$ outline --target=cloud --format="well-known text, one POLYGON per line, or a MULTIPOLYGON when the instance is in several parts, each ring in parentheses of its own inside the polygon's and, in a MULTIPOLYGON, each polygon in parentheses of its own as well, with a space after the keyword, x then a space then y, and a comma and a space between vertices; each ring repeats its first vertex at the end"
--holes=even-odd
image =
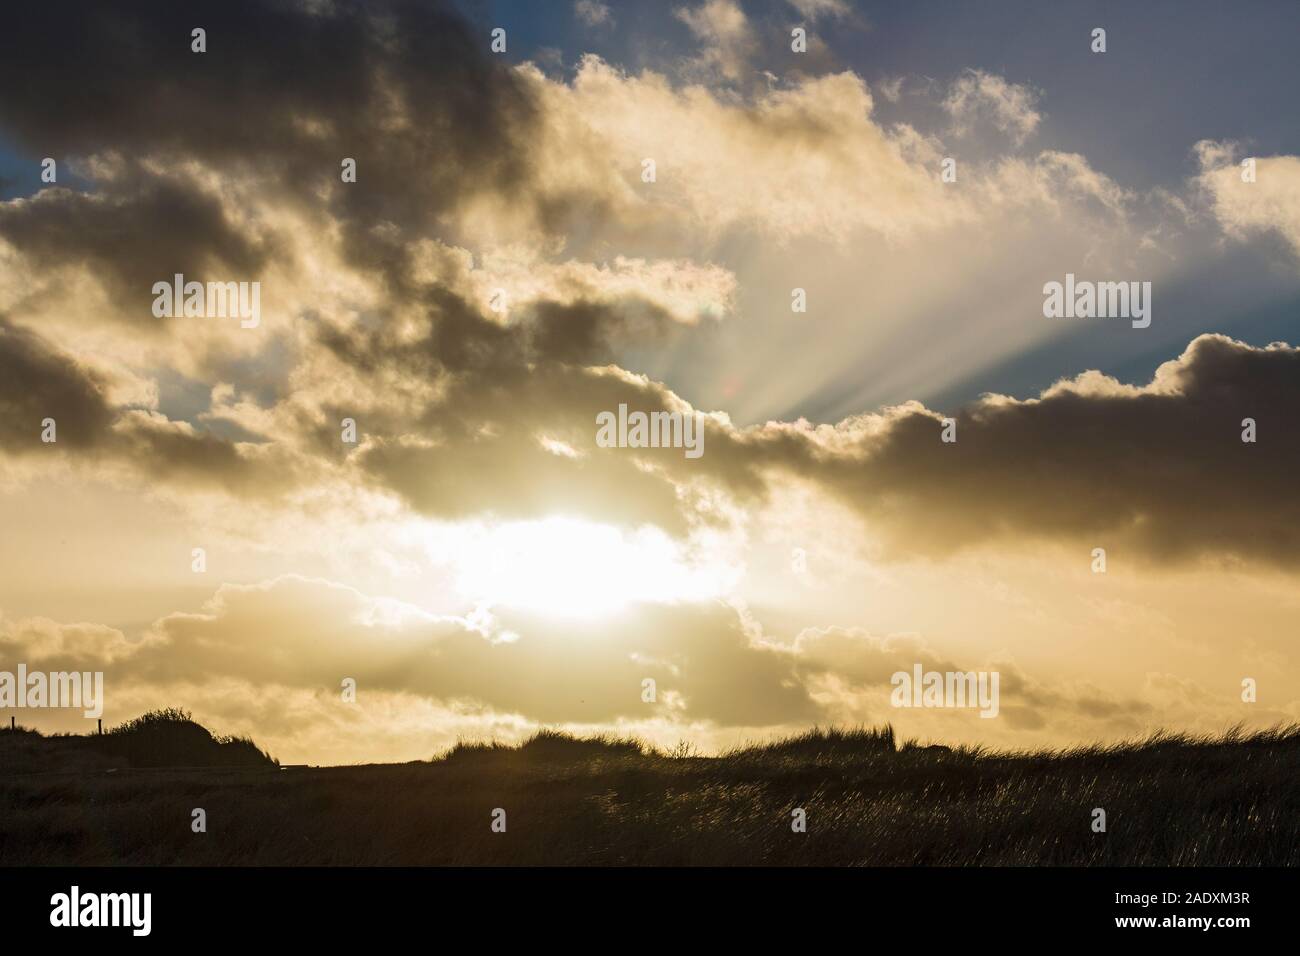
MULTIPOLYGON (((135 156, 134 163, 194 161, 251 179, 305 204, 329 209, 359 261, 398 279, 405 265, 401 245, 377 243, 371 229, 381 223, 428 229, 446 212, 479 189, 509 190, 527 174, 526 151, 515 146, 531 129, 532 107, 512 73, 489 53, 451 4, 395 0, 374 4, 303 4, 270 0, 232 0, 188 5, 147 2, 109 11, 51 2, 25 14, 21 25, 0 35, 0 84, 10 89, 20 83, 45 91, 46 106, 27 96, 0 102, 0 124, 19 146, 42 156, 135 156), (191 53, 190 30, 201 21, 209 38, 208 53, 191 53), (358 183, 342 184, 339 165, 344 157, 357 159, 358 183), (156 85, 159 74, 172 78, 163 90, 156 85)), ((138 260, 139 248, 127 248, 123 258, 154 275, 153 259, 138 260)))
POLYGON ((79 449, 96 446, 107 440, 113 415, 105 396, 106 383, 71 357, 62 354, 36 334, 12 324, 0 317, 0 443, 6 455, 35 452, 42 449, 56 450, 60 447, 79 449), (42 422, 46 417, 56 420, 55 445, 41 442, 42 422))
POLYGON ((673 15, 687 26, 703 48, 693 67, 706 76, 716 73, 724 80, 735 82, 745 79, 752 71, 751 62, 758 50, 758 39, 737 0, 705 0, 699 6, 674 8, 673 15))
POLYGON ((1011 137, 1019 146, 1037 129, 1042 117, 1036 108, 1039 95, 1032 88, 1008 82, 1004 78, 979 70, 967 69, 951 86, 942 106, 952 119, 955 131, 960 135, 968 134, 977 120, 985 116, 1001 131, 1011 137))
POLYGON ((848 16, 851 11, 846 0, 789 0, 790 5, 808 20, 816 20, 822 17, 838 18, 848 16))
POLYGON ((897 103, 901 100, 905 79, 902 75, 897 77, 885 78, 877 82, 876 87, 878 91, 888 102, 897 103))
POLYGON ((0 239, 10 242, 30 262, 39 262, 42 270, 83 269, 97 278, 116 306, 105 313, 125 320, 139 331, 158 333, 165 325, 151 313, 153 284, 183 273, 189 278, 251 281, 261 275, 275 241, 227 218, 221 200, 179 179, 134 177, 128 184, 120 177, 110 183, 111 194, 90 195, 61 188, 46 189, 31 198, 0 204, 0 239))
POLYGON ((1014 740, 1017 733, 1068 724, 1077 736, 1113 738, 1139 732, 1153 717, 1153 706, 1137 697, 1118 698, 1085 685, 1047 685, 1028 676, 1009 661, 957 662, 938 653, 924 641, 912 635, 881 637, 857 628, 807 628, 798 634, 793 645, 793 659, 801 679, 819 702, 830 709, 844 708, 837 719, 880 722, 887 718, 908 733, 953 739, 973 739, 985 744, 993 739, 1014 740), (924 710, 894 707, 890 701, 893 675, 900 672, 911 674, 918 663, 926 673, 968 673, 973 671, 998 674, 997 718, 980 718, 975 711, 959 708, 924 710))
POLYGON ((359 702, 372 692, 412 694, 448 704, 467 700, 501 713, 518 713, 534 723, 597 722, 662 716, 732 725, 779 724, 813 719, 817 709, 791 678, 789 663, 776 653, 750 644, 735 612, 721 604, 692 606, 644 605, 595 621, 560 621, 501 611, 490 634, 468 619, 432 615, 403 602, 371 597, 339 584, 287 575, 258 585, 223 585, 198 613, 176 612, 154 623, 141 642, 133 644, 111 629, 36 620, 11 623, 0 634, 7 657, 83 669, 104 669, 109 690, 121 684, 203 684, 229 680, 337 694, 344 677, 356 680, 359 702), (642 700, 642 680, 656 679, 659 701, 642 700))
POLYGON ((481 267, 455 276, 442 275, 442 282, 461 282, 469 298, 486 303, 497 289, 505 291, 510 312, 573 305, 586 302, 631 312, 639 307, 654 309, 670 320, 691 326, 704 319, 721 319, 734 311, 738 280, 729 269, 688 259, 645 259, 618 255, 608 262, 596 263, 573 260, 555 263, 533 254, 490 252, 481 257, 481 267))
POLYGON ((118 629, 90 623, 63 624, 44 618, 32 618, 16 621, 0 617, 0 653, 3 657, 5 669, 12 670, 17 662, 26 663, 30 670, 58 671, 75 670, 103 670, 129 660, 148 646, 147 642, 132 642, 118 629))
POLYGON ((109 401, 107 384, 102 376, 32 332, 0 319, 0 440, 5 458, 21 460, 33 474, 49 473, 63 466, 97 467, 127 475, 147 475, 160 486, 219 488, 239 497, 275 494, 297 478, 294 463, 274 445, 263 449, 231 441, 143 409, 116 406, 109 401), (43 441, 45 419, 54 419, 54 442, 43 441))
POLYGON ((1230 238, 1241 240, 1263 233, 1275 233, 1287 242, 1296 256, 1300 257, 1300 157, 1290 156, 1254 157, 1254 182, 1243 181, 1244 170, 1237 162, 1238 146, 1206 140, 1196 144, 1194 151, 1201 170, 1196 182, 1208 198, 1215 219, 1230 238))
POLYGON ((568 196, 582 189, 607 238, 634 246, 648 237, 693 236, 692 245, 744 228, 781 243, 813 236, 844 238, 861 229, 897 237, 971 218, 973 212, 938 184, 938 148, 905 129, 892 134, 871 121, 872 99, 863 81, 849 72, 804 79, 785 89, 768 90, 748 104, 732 102, 696 85, 675 90, 662 76, 630 76, 590 55, 583 60, 571 84, 554 83, 536 72, 523 71, 548 122, 537 150, 537 188, 543 196, 568 196), (641 160, 656 160, 656 183, 640 183, 641 160))
POLYGON ((581 22, 590 27, 603 26, 611 26, 615 23, 612 13, 608 5, 597 0, 577 0, 574 4, 574 15, 581 22))
MULTIPOLYGON (((941 160, 951 152, 941 140, 906 124, 883 125, 875 118, 875 104, 866 83, 852 71, 800 76, 742 97, 703 83, 676 84, 671 77, 647 71, 633 75, 588 54, 568 82, 552 80, 527 63, 517 71, 544 122, 532 151, 531 203, 510 205, 486 199, 476 206, 468 232, 477 243, 559 245, 576 257, 613 246, 627 255, 708 255, 731 238, 751 235, 787 248, 798 242, 827 241, 843 246, 878 235, 893 244, 931 237, 1006 216, 1097 201, 1108 216, 1131 197, 1079 154, 1047 150, 1033 157, 1000 156, 962 162, 958 188, 941 183, 941 160), (655 162, 655 182, 642 182, 644 160, 655 162)), ((981 73, 983 83, 1003 92, 1008 103, 1028 94, 1001 79, 981 73)), ((987 107, 976 95, 963 114, 987 107)), ((1080 227, 1092 231, 1091 216, 1080 227)))
POLYGON ((1162 364, 1149 385, 1132 389, 1095 372, 1056 384, 1032 400, 990 395, 956 413, 957 442, 939 442, 939 415, 914 405, 846 421, 835 428, 802 432, 812 449, 801 448, 785 433, 777 446, 793 468, 811 474, 888 534, 892 546, 904 552, 938 553, 988 540, 1023 546, 1026 538, 1066 539, 1081 547, 1123 548, 1160 562, 1231 556, 1295 567, 1300 561, 1300 512, 1286 478, 1300 465, 1300 446, 1287 439, 1285 424, 1300 414, 1300 349, 1279 344, 1258 349, 1216 334, 1196 338, 1179 358, 1162 364), (1256 444, 1241 441, 1243 418, 1254 418, 1262 431, 1256 444))

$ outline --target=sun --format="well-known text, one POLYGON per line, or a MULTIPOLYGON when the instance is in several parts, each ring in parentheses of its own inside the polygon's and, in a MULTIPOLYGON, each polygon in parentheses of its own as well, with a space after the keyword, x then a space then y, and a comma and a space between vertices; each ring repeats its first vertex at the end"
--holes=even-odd
POLYGON ((635 603, 672 603, 707 600, 723 594, 728 569, 689 560, 682 546, 659 529, 647 526, 633 531, 572 517, 550 517, 531 521, 504 522, 480 527, 463 538, 456 559, 456 585, 462 596, 470 601, 563 617, 595 617, 611 614, 635 603))

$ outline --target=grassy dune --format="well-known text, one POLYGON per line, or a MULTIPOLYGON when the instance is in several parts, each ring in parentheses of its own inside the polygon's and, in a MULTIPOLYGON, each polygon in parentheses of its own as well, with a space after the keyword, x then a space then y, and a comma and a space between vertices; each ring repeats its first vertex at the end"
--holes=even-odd
MULTIPOLYGON (((89 740, 0 733, 0 862, 9 864, 720 865, 1300 865, 1300 726, 1250 735, 1232 732, 1216 739, 1163 735, 1128 745, 1016 754, 896 745, 892 730, 819 731, 714 757, 661 754, 633 740, 581 739, 545 731, 520 746, 464 743, 425 763, 280 770, 249 741, 232 744, 242 763, 208 768, 134 770, 113 752, 119 770, 96 766, 21 771, 12 753, 89 740), (191 832, 191 809, 207 810, 208 832, 191 832), (1107 833, 1092 832, 1093 808, 1106 810, 1107 833), (506 810, 506 833, 491 832, 493 809, 506 810), (807 833, 792 832, 793 809, 806 810, 807 833)), ((172 760, 194 761, 195 754, 168 753, 172 760)))

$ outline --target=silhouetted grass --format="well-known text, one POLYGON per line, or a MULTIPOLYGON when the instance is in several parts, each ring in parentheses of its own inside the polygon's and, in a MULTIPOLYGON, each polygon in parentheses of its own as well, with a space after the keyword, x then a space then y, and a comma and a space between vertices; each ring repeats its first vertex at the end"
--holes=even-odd
POLYGON ((434 759, 441 762, 461 761, 479 758, 508 756, 514 758, 552 763, 587 761, 599 758, 612 757, 639 756, 646 752, 645 746, 635 739, 601 735, 584 738, 578 738, 566 733, 550 729, 541 729, 517 747, 495 742, 459 742, 444 754, 434 759))
POLYGON ((6 746, 0 746, 0 772, 18 773, 175 767, 275 767, 279 764, 247 737, 216 736, 194 721, 188 712, 178 709, 163 709, 147 713, 110 729, 104 734, 43 736, 34 731, 16 728, 6 746))
POLYGON ((844 729, 832 727, 824 730, 816 727, 802 733, 772 742, 737 747, 724 754, 724 758, 767 761, 787 759, 820 761, 859 757, 875 753, 894 753, 896 749, 894 732, 891 725, 887 724, 880 728, 863 727, 844 729))
MULTIPOLYGON (((1300 865, 1300 725, 1250 734, 1235 730, 1216 737, 1161 733, 1132 743, 1013 753, 897 745, 892 729, 819 730, 710 757, 660 751, 632 740, 541 732, 518 746, 464 742, 426 763, 248 772, 234 769, 17 775, 0 772, 0 861, 18 864, 281 864, 1034 865, 1300 865), (208 833, 191 833, 190 811, 207 809, 208 833), (507 813, 506 833, 491 832, 492 812, 499 807, 507 813), (795 833, 790 824, 796 807, 806 812, 807 832, 795 833), (1106 811, 1107 832, 1093 832, 1094 808, 1106 811)), ((9 746, 49 746, 62 738, 0 737, 0 769, 9 746)))

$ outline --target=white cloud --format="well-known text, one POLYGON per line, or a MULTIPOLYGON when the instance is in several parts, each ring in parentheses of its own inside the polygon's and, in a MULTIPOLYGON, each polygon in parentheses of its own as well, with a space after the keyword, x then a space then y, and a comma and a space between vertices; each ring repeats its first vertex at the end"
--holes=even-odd
POLYGON ((892 103, 898 103, 901 98, 904 81, 902 76, 881 79, 876 85, 876 89, 884 99, 892 103))
POLYGON ((588 26, 613 26, 614 20, 610 8, 599 0, 576 0, 574 7, 574 14, 577 19, 588 26))
POLYGON ((806 18, 810 20, 815 20, 823 16, 836 17, 848 16, 850 10, 848 4, 843 0, 789 0, 790 5, 806 18))
POLYGON ((952 118, 955 131, 960 135, 968 133, 980 116, 987 116, 998 129, 1010 136, 1018 144, 1023 143, 1038 127, 1042 117, 1036 108, 1039 95, 1032 88, 1012 83, 999 76, 973 69, 966 71, 953 83, 943 104, 944 108, 952 118))
POLYGON ((1197 143, 1194 150, 1201 169, 1197 182, 1208 199, 1215 217, 1229 238, 1243 240, 1253 235, 1270 232, 1281 236, 1300 257, 1300 156, 1255 157, 1255 182, 1243 181, 1243 168, 1239 163, 1236 144, 1207 141, 1197 143))
POLYGON ((702 51, 692 65, 695 70, 706 76, 715 73, 725 80, 734 82, 743 79, 750 71, 750 62, 758 47, 757 40, 743 11, 735 0, 708 0, 697 7, 682 7, 674 9, 674 16, 686 24, 702 45, 702 51))

